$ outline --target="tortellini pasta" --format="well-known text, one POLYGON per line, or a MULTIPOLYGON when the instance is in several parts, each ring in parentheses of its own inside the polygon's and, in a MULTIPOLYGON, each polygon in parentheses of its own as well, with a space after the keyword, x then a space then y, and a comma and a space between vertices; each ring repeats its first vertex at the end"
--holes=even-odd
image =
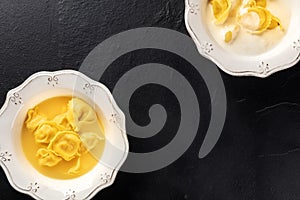
POLYGON ((45 116, 39 115, 38 114, 38 108, 33 108, 35 109, 30 109, 27 114, 26 126, 29 130, 33 131, 43 122, 47 120, 45 116))
POLYGON ((78 98, 72 98, 68 103, 66 112, 58 114, 54 118, 50 119, 46 116, 39 113, 38 107, 28 110, 27 117, 25 124, 26 128, 31 131, 34 136, 36 144, 40 145, 36 153, 39 165, 49 167, 53 167, 63 161, 70 161, 75 160, 74 164, 67 173, 76 174, 80 172, 81 164, 81 156, 87 153, 91 153, 99 159, 100 153, 102 152, 97 153, 97 144, 105 139, 102 128, 100 124, 96 113, 89 104, 78 98))
POLYGON ((258 35, 268 30, 274 29, 278 27, 283 30, 280 19, 272 14, 267 8, 267 0, 209 0, 212 7, 212 12, 215 19, 215 24, 220 25, 224 24, 224 42, 228 43, 232 42, 238 35, 239 29, 243 29, 252 34, 258 35))
POLYGON ((213 14, 214 14, 216 20, 215 23, 218 24, 223 24, 227 19, 229 15, 229 12, 231 8, 231 0, 212 0, 211 2, 213 10, 213 14))
POLYGON ((80 147, 80 143, 81 143, 79 135, 75 132, 71 131, 59 131, 50 142, 48 148, 54 151, 56 155, 62 158, 67 161, 69 161, 75 158, 76 156, 80 156, 80 155, 78 151, 80 147))
POLYGON ((46 148, 41 148, 37 151, 36 155, 38 158, 39 164, 45 166, 52 167, 58 164, 62 159, 63 158, 58 157, 54 151, 50 149, 46 148))

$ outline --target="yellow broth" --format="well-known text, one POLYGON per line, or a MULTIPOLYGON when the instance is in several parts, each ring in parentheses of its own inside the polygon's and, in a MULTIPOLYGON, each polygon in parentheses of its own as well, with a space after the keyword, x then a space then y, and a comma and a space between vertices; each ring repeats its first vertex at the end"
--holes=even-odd
MULTIPOLYGON (((69 161, 62 159, 59 163, 54 166, 45 166, 40 164, 37 155, 38 150, 42 148, 46 149, 49 148, 49 144, 45 144, 37 142, 34 135, 34 131, 28 129, 25 122, 29 118, 27 116, 22 127, 21 140, 23 151, 26 157, 35 169, 45 176, 57 179, 69 179, 78 177, 88 172, 95 167, 99 160, 103 152, 105 144, 105 139, 100 141, 96 146, 94 151, 98 152, 97 156, 89 151, 86 151, 75 158, 69 161), (79 158, 80 158, 80 170, 75 173, 69 173, 69 170, 76 165, 79 158)), ((68 103, 73 97, 62 96, 48 99, 42 102, 34 107, 38 107, 38 113, 47 117, 47 120, 51 121, 56 116, 66 112, 68 103)), ((99 118, 97 114, 97 121, 103 132, 103 127, 99 118)))

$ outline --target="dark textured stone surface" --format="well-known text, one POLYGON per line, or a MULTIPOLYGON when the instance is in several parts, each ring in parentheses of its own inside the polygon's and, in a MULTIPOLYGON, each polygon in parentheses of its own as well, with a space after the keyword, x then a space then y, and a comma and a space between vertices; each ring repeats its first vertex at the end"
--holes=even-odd
MULTIPOLYGON (((179 200, 183 199, 196 200, 300 200, 300 194, 300 95, 298 87, 300 83, 300 64, 293 68, 277 73, 266 79, 261 79, 250 77, 233 77, 221 72, 226 88, 228 100, 228 112, 224 129, 219 141, 209 156, 201 160, 197 156, 205 131, 199 131, 194 143, 183 156, 170 166, 155 172, 144 174, 119 173, 115 183, 110 187, 98 193, 94 199, 167 200, 179 200)), ((0 103, 4 102, 7 91, 19 85, 32 73, 43 70, 78 69, 83 60, 92 49, 103 40, 119 32, 133 28, 148 26, 155 26, 173 29, 186 34, 183 17, 184 4, 183 0, 142 1, 138 0, 32 0, 28 1, 14 0, 0 0, 0 103)), ((138 152, 147 151, 155 144, 159 146, 169 141, 176 131, 172 124, 178 122, 178 107, 172 95, 165 92, 172 103, 167 110, 174 115, 168 126, 147 145, 140 145, 138 140, 129 137, 132 149, 138 152)), ((133 52, 131 56, 126 56, 116 61, 114 65, 132 66, 145 60, 160 61, 170 66, 176 67, 179 63, 188 70, 188 63, 175 59, 173 55, 162 52, 158 54, 154 52, 143 53, 133 52)), ((0 170, 0 199, 31 199, 26 195, 16 192, 9 184, 2 170, 0 170)), ((159 98, 141 98, 138 94, 133 101, 143 109, 142 103, 146 101, 150 104, 159 102, 163 104, 167 100, 159 98)), ((143 96, 153 95, 153 90, 157 90, 157 96, 164 92, 163 88, 158 89, 154 86, 143 87, 143 96)), ((187 71, 188 79, 200 88, 205 88, 205 84, 197 77, 187 71)), ((199 89, 204 98, 200 106, 204 111, 210 102, 207 93, 199 89)), ((205 130, 209 122, 205 112, 201 117, 201 130, 205 130)), ((111 88, 110 78, 117 72, 112 71, 108 78, 104 78, 105 83, 111 88)), ((133 117, 139 118, 139 112, 133 109, 133 117)), ((143 115, 139 123, 146 123, 147 118, 143 115)))

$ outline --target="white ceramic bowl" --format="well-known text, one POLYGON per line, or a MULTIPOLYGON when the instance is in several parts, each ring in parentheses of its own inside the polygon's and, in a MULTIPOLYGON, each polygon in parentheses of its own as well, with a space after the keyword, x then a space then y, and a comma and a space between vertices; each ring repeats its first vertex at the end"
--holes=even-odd
POLYGON ((284 1, 285 5, 290 15, 289 24, 284 37, 280 41, 277 45, 265 52, 254 55, 248 55, 240 54, 237 52, 232 52, 224 49, 220 43, 216 41, 209 30, 206 16, 208 0, 185 0, 185 21, 187 29, 195 43, 201 55, 213 61, 220 69, 229 74, 237 76, 248 76, 267 77, 273 73, 293 66, 300 60, 300 11, 300 0, 288 0, 284 1))
POLYGON ((79 72, 71 70, 63 70, 54 72, 40 72, 31 76, 22 84, 18 87, 9 91, 5 102, 0 112, 0 125, 1 129, 0 138, 0 163, 6 174, 10 184, 18 191, 29 195, 36 199, 70 199, 91 199, 97 192, 113 183, 119 169, 127 157, 128 151, 128 142, 125 130, 125 116, 116 104, 109 90, 103 85, 91 79, 79 72), (55 96, 76 96, 84 100, 94 106, 98 115, 100 115, 105 128, 106 143, 103 154, 98 164, 89 172, 77 178, 65 180, 53 179, 45 176, 38 172, 29 162, 26 158, 22 150, 20 133, 28 109, 34 106, 44 100, 55 96))

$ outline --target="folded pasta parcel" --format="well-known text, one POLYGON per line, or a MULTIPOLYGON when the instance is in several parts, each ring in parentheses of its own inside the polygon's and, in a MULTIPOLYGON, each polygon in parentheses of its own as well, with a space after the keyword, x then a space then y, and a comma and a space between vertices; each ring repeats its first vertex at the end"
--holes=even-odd
POLYGON ((229 12, 231 8, 232 3, 231 0, 211 0, 210 2, 212 5, 213 12, 215 19, 215 24, 223 24, 227 19, 229 15, 229 12))
POLYGON ((251 7, 246 7, 240 14, 238 17, 238 21, 241 26, 249 31, 250 33, 255 34, 260 34, 269 29, 273 29, 277 27, 280 27, 283 31, 282 26, 280 20, 270 12, 270 11, 263 7, 259 6, 249 6, 251 7))

